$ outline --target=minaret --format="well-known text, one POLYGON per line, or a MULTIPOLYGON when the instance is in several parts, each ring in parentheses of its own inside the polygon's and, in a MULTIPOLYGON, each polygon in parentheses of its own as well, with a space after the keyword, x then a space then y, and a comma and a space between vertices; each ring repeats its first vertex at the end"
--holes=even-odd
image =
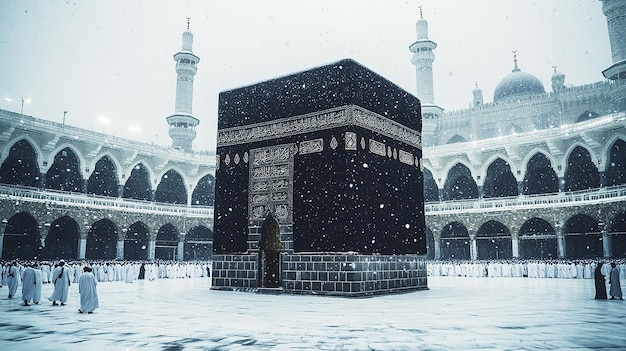
POLYGON ((602 72, 604 77, 615 82, 614 87, 611 92, 612 97, 617 111, 626 111, 626 0, 600 0, 603 4, 603 12, 607 20, 608 31, 612 55, 613 65, 602 72))
POLYGON ((192 53, 193 35, 189 29, 189 17, 187 17, 187 29, 182 35, 182 49, 173 56, 176 63, 177 82, 176 87, 176 93, 175 110, 174 114, 166 118, 169 125, 169 135, 172 140, 172 148, 179 149, 185 151, 191 151, 192 147, 192 143, 196 136, 196 130, 199 120, 192 116, 193 88, 193 83, 194 77, 197 71, 197 64, 200 58, 192 53))
POLYGON ((483 105, 483 98, 482 89, 480 89, 477 82, 475 83, 475 87, 472 91, 473 95, 473 106, 476 107, 483 105))
POLYGON ((553 74, 551 78, 551 84, 553 92, 556 93, 562 92, 565 88, 565 84, 564 83, 565 79, 565 75, 557 70, 557 66, 552 66, 554 70, 553 74))
POLYGON ((443 109, 434 104, 434 94, 432 65, 435 58, 433 50, 437 47, 437 44, 428 38, 428 22, 423 17, 422 8, 420 5, 420 17, 416 24, 417 37, 417 41, 410 45, 409 49, 413 54, 411 62, 416 66, 417 97, 421 100, 422 114, 422 130, 423 142, 425 146, 434 145, 437 125, 437 119, 443 114, 443 109))

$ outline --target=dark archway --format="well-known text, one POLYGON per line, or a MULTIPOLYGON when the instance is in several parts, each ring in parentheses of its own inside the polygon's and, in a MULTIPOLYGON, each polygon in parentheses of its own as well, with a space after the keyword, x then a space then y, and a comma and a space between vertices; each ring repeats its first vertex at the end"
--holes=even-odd
POLYGON ((626 183, 626 142, 620 139, 615 142, 612 146, 609 152, 609 161, 605 172, 606 178, 606 186, 622 185, 626 183))
POLYGON ((145 166, 140 163, 135 166, 132 170, 130 176, 125 183, 122 197, 125 198, 140 200, 151 201, 152 199, 152 188, 150 184, 150 179, 149 174, 145 166))
POLYGON ((261 288, 279 288, 281 284, 280 252, 282 248, 282 244, 280 240, 279 222, 269 212, 261 226, 261 236, 259 244, 259 276, 258 286, 261 288))
POLYGON ((478 229, 476 241, 477 249, 477 258, 482 260, 501 259, 512 259, 512 244, 511 233, 502 223, 492 220, 485 223, 478 229))
POLYGON ((78 223, 72 218, 68 216, 63 216, 51 223, 45 241, 44 257, 51 260, 66 259, 77 259, 80 235, 80 231, 78 223))
POLYGON ((179 234, 177 229, 171 224, 166 224, 160 228, 157 234, 156 240, 155 251, 155 259, 162 260, 177 260, 177 250, 179 239, 179 234))
POLYGON ((46 175, 46 188, 50 189, 73 192, 83 192, 83 179, 81 175, 79 161, 73 150, 67 147, 55 155, 54 161, 52 165, 49 169, 46 175))
POLYGON ((39 187, 41 175, 37 166, 37 156, 33 147, 27 140, 22 139, 14 144, 10 149, 9 154, 0 167, 0 183, 6 184, 17 185, 32 187, 39 187))
POLYGON ((459 135, 455 135, 449 139, 447 143, 447 144, 460 143, 466 142, 467 140, 463 137, 459 135))
POLYGON ((589 216, 580 214, 572 217, 566 222, 563 228, 563 232, 565 236, 566 258, 586 259, 603 257, 603 248, 602 237, 596 220, 589 216))
POLYGON ((423 173, 424 179, 424 202, 439 202, 440 200, 439 195, 439 191, 436 183, 431 172, 427 169, 424 169, 423 173))
POLYGON ((203 177, 198 183, 192 194, 191 206, 213 206, 215 198, 215 178, 210 174, 203 177))
POLYGON ((187 204, 187 193, 184 182, 180 174, 174 170, 170 170, 163 175, 155 192, 155 201, 157 202, 177 204, 187 204))
POLYGON ((7 261, 17 259, 29 260, 34 259, 39 259, 41 256, 40 252, 42 248, 40 246, 40 229, 36 220, 32 215, 26 212, 20 212, 9 218, 5 228, 2 249, 2 259, 7 261))
POLYGON ((599 114, 595 112, 587 110, 580 114, 576 120, 576 124, 577 123, 593 119, 599 117, 599 114))
POLYGON ((478 188, 473 178, 469 169, 464 165, 459 163, 450 169, 447 179, 444 186, 443 195, 443 199, 446 201, 478 198, 478 188))
POLYGON ((142 222, 134 222, 126 231, 124 241, 124 260, 148 260, 149 254, 149 240, 150 232, 148 227, 142 222))
POLYGON ((467 229, 461 224, 456 221, 445 226, 442 231, 440 243, 441 259, 470 260, 470 238, 467 229))
POLYGON ((574 191, 598 188, 600 187, 600 176, 597 168, 592 161, 589 153, 585 148, 578 146, 573 150, 568 158, 567 166, 564 177, 565 185, 564 187, 565 191, 574 191))
POLYGON ((104 196, 117 197, 119 192, 119 185, 115 166, 108 156, 104 156, 97 161, 95 168, 87 182, 87 193, 91 194, 104 196))
POLYGON ((559 193, 559 181, 555 171, 552 167, 549 159, 543 153, 537 153, 528 161, 526 172, 523 183, 523 195, 559 193))
POLYGON ((500 158, 498 158, 491 163, 488 168, 483 189, 483 198, 504 197, 518 196, 518 189, 517 182, 511 171, 510 165, 505 161, 500 158))
POLYGON ((609 232, 611 243, 612 250, 611 254, 613 258, 619 258, 626 259, 626 212, 622 212, 615 217, 612 222, 609 232))
POLYGON ((111 221, 107 219, 102 219, 92 225, 88 232, 86 243, 86 254, 84 258, 94 260, 112 260, 116 258, 117 249, 118 233, 116 225, 111 221))
POLYGON ((546 221, 540 218, 531 218, 522 225, 519 232, 519 246, 520 258, 525 259, 550 259, 558 257, 557 244, 557 237, 556 232, 552 225, 546 221))
POLYGON ((212 259, 213 239, 213 232, 209 229, 203 226, 198 226, 191 229, 185 237, 184 250, 184 260, 188 261, 191 260, 199 260, 206 261, 212 259))

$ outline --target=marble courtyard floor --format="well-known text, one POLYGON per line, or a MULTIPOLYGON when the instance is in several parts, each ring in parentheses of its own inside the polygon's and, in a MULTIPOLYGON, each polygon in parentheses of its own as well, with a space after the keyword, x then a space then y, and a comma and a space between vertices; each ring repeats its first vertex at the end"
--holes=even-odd
MULTIPOLYGON (((100 283, 98 288, 101 307, 92 314, 78 314, 79 300, 77 283, 72 285, 67 306, 53 307, 46 299, 40 304, 27 307, 21 305, 19 288, 16 298, 9 300, 7 286, 0 288, 0 351, 49 350, 165 350, 169 351, 186 350, 626 350, 626 301, 595 301, 593 280, 554 279, 430 277, 429 290, 368 298, 346 298, 300 295, 271 295, 210 290, 210 280, 205 278, 100 283)), ((41 296, 49 297, 52 287, 47 283, 41 296)))

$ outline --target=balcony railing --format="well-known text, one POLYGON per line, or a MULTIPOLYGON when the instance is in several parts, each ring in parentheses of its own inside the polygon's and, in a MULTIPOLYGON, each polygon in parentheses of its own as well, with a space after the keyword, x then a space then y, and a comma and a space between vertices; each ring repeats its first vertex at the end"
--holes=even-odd
POLYGON ((593 189, 571 192, 562 192, 549 194, 527 195, 522 195, 515 197, 480 199, 472 199, 431 203, 426 203, 425 210, 427 215, 433 215, 450 214, 462 212, 470 213, 473 212, 491 212, 514 209, 516 210, 544 208, 566 207, 571 206, 590 205, 602 203, 612 203, 626 201, 626 185, 617 186, 593 189))
POLYGON ((8 185, 0 185, 0 199, 5 200, 28 201, 33 202, 46 203, 52 206, 68 206, 116 210, 140 213, 147 213, 152 214, 157 213, 162 214, 195 218, 208 218, 212 219, 214 215, 213 207, 193 206, 159 203, 123 198, 117 198, 102 196, 68 192, 46 189, 44 190, 36 188, 8 185))

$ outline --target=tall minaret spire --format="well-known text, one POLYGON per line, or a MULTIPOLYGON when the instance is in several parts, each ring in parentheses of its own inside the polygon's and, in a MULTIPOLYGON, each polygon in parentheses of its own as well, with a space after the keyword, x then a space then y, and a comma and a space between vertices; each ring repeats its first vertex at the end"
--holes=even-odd
POLYGON ((172 140, 172 147, 186 151, 191 151, 192 143, 196 136, 196 128, 199 123, 198 119, 192 116, 193 88, 194 77, 197 71, 197 64, 200 60, 198 56, 194 55, 192 51, 193 39, 193 35, 189 29, 190 25, 190 17, 187 17, 187 29, 182 35, 182 49, 173 56, 176 63, 177 82, 176 87, 175 111, 173 115, 167 117, 167 121, 170 127, 169 134, 172 140))
POLYGON ((607 20, 607 24, 613 64, 602 72, 605 78, 615 82, 614 86, 610 93, 617 111, 626 111, 626 41, 625 37, 626 29, 626 0, 601 0, 603 4, 603 12, 607 20))
POLYGON ((437 44, 428 38, 428 23, 423 17, 423 11, 422 6, 419 6, 420 18, 416 23, 417 41, 410 45, 409 49, 413 54, 411 62, 415 65, 416 71, 417 96, 421 102, 423 143, 427 146, 433 144, 437 125, 437 119, 443 114, 443 109, 434 104, 434 99, 433 76, 432 65, 435 58, 433 50, 437 47, 437 44))
POLYGON ((434 102, 432 64, 435 58, 433 51, 437 46, 437 44, 428 38, 428 23, 423 17, 423 11, 420 5, 420 17, 416 24, 417 37, 417 41, 412 44, 408 49, 413 53, 412 62, 416 67, 417 93, 417 97, 421 100, 422 104, 433 104, 434 102))

